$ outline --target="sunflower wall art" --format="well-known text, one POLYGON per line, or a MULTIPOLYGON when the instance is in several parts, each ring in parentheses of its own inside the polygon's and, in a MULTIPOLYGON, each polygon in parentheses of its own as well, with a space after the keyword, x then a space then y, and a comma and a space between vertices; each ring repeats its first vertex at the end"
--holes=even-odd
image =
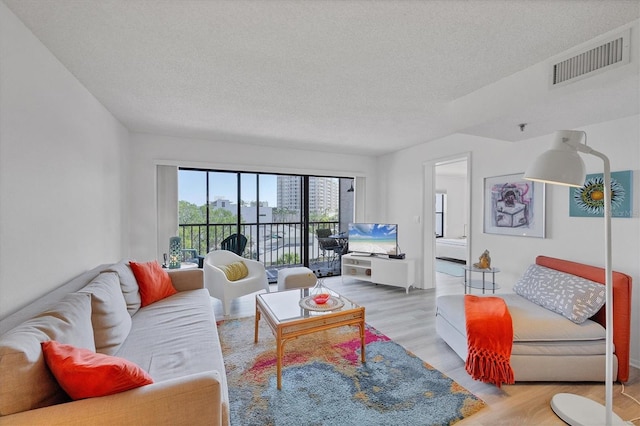
MULTIPOLYGON (((587 174, 583 187, 577 188, 572 188, 569 192, 570 202, 570 216, 575 217, 603 217, 604 211, 604 182, 603 173, 597 174, 587 174)), ((611 186, 612 202, 611 217, 630 218, 632 215, 632 184, 633 178, 632 171, 628 171, 611 172, 611 186)))

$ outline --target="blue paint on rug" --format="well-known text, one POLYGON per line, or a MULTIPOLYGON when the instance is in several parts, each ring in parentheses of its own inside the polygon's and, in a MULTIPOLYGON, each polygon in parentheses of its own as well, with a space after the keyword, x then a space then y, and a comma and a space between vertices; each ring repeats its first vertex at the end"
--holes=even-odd
POLYGON ((353 424, 382 425, 452 424, 474 413, 484 407, 484 403, 454 381, 371 327, 367 325, 366 363, 361 363, 359 345, 350 345, 354 341, 359 342, 357 327, 343 327, 300 337, 286 343, 281 390, 277 390, 275 372, 275 342, 268 328, 260 331, 260 342, 253 344, 253 319, 240 326, 232 326, 225 329, 225 324, 240 320, 223 322, 219 327, 229 387, 231 425, 269 425, 286 426, 315 425, 340 426, 353 424), (245 337, 240 337, 240 328, 247 329, 241 332, 245 337))

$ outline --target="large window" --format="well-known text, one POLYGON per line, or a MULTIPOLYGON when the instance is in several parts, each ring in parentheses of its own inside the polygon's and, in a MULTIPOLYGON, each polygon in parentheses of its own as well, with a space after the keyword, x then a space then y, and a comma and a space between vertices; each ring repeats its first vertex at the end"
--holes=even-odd
POLYGON ((341 209, 347 209, 352 213, 346 217, 353 217, 353 203, 340 202, 340 192, 346 192, 353 180, 344 178, 188 169, 180 169, 178 177, 179 207, 179 225, 184 247, 195 249, 202 255, 214 249, 228 248, 224 243, 230 238, 239 238, 243 243, 234 245, 233 250, 242 256, 262 261, 267 267, 282 265, 309 265, 321 256, 315 237, 315 230, 319 227, 332 229, 336 233, 346 228, 348 223, 340 224, 341 209))

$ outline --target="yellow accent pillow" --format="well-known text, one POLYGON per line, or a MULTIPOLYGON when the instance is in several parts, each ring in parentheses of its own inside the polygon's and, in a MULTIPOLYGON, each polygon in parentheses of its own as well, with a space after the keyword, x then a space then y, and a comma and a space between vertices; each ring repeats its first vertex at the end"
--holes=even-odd
POLYGON ((246 265, 243 261, 237 261, 227 265, 218 266, 225 274, 229 281, 236 281, 246 277, 248 274, 248 269, 246 265))

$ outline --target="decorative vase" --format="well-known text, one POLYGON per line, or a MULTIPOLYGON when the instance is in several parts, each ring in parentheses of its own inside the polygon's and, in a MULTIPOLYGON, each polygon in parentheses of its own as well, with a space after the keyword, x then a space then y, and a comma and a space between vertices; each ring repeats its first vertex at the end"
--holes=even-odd
POLYGON ((169 269, 179 269, 181 266, 181 241, 180 237, 170 237, 169 248, 169 269))
POLYGON ((325 287, 322 280, 318 280, 315 286, 309 290, 309 296, 318 304, 323 304, 327 302, 331 296, 330 291, 327 287, 325 287))

